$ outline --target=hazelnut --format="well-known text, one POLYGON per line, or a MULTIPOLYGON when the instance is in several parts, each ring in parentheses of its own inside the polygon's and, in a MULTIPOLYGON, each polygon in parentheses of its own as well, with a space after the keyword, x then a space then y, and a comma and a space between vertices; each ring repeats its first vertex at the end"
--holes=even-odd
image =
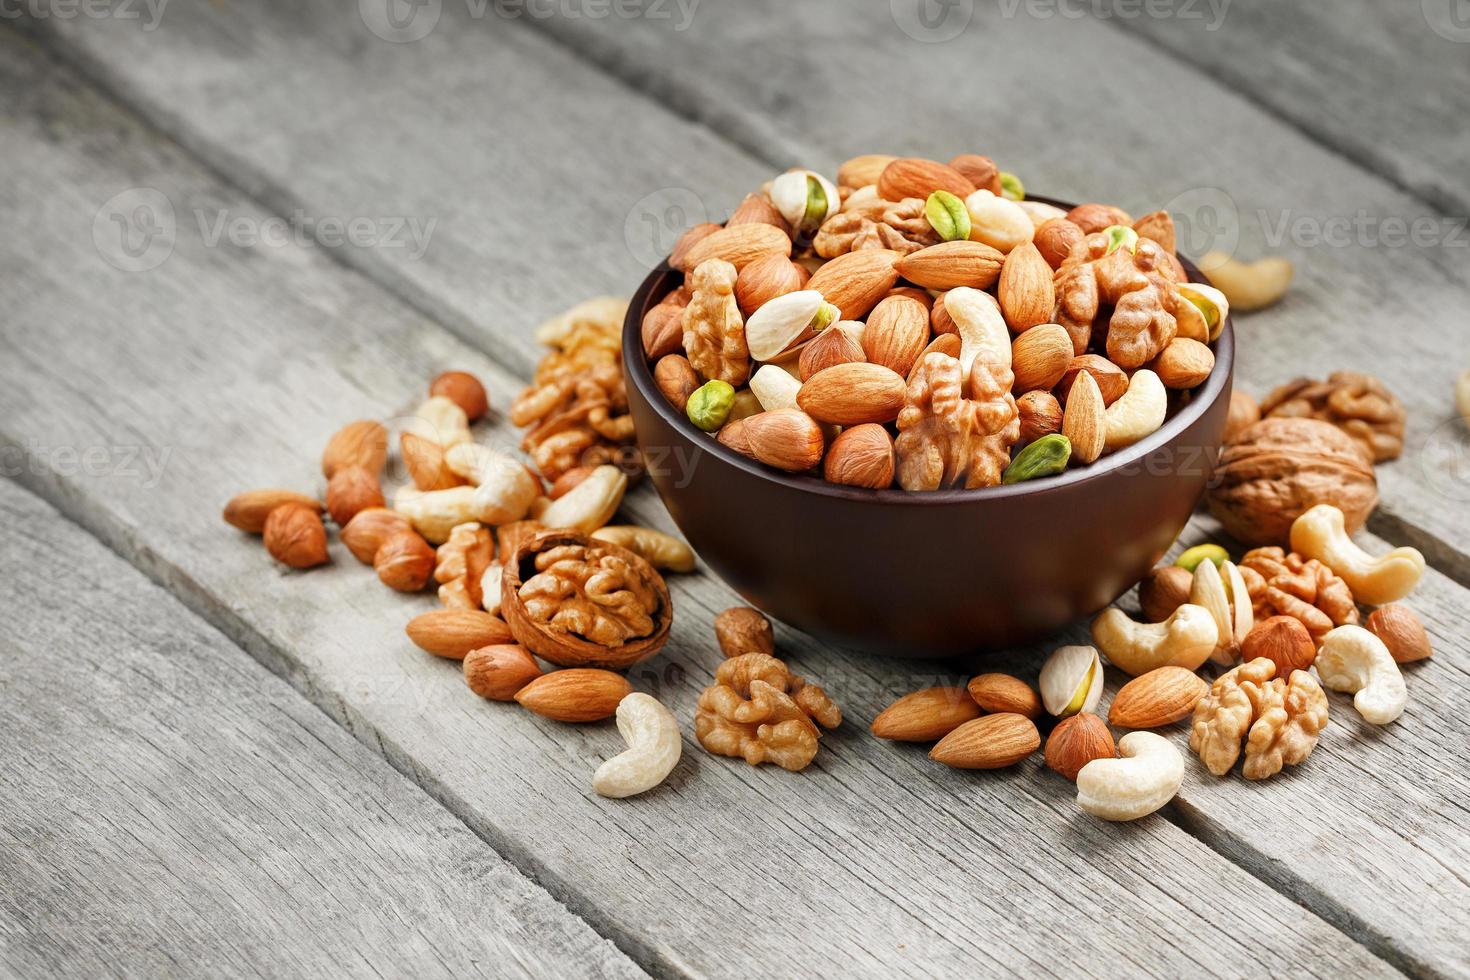
POLYGON ((1071 781, 1075 781, 1079 772, 1091 761, 1117 757, 1116 746, 1107 724, 1096 714, 1082 713, 1063 720, 1053 730, 1045 743, 1044 756, 1047 766, 1071 781))
POLYGON ((431 397, 438 396, 447 397, 464 411, 469 422, 473 422, 485 416, 489 410, 487 393, 483 385, 474 375, 461 371, 448 371, 441 374, 432 381, 429 391, 431 397))
POLYGON ((520 690, 544 673, 535 659, 521 646, 514 644, 500 644, 468 651, 463 661, 463 673, 467 686, 479 697, 499 701, 512 701, 520 690))
POLYGON ((727 658, 753 652, 757 652, 774 655, 775 648, 773 630, 770 620, 757 610, 749 607, 733 607, 718 614, 713 622, 716 636, 722 651, 727 658))
POLYGON ((1154 623, 1166 622, 1182 605, 1189 602, 1193 585, 1193 575, 1189 570, 1176 566, 1162 566, 1155 569, 1139 585, 1139 600, 1145 620, 1154 623))
POLYGON ((1020 436, 1020 443, 1032 443, 1044 437, 1061 431, 1064 417, 1062 408, 1056 397, 1049 392, 1043 391, 1031 391, 1016 399, 1021 429, 1020 436))
POLYGON ((332 520, 340 527, 345 527, 357 514, 366 509, 383 507, 385 502, 377 476, 362 466, 346 466, 338 469, 329 480, 326 490, 326 505, 332 520))
POLYGON ((1396 663, 1406 663, 1431 658, 1432 646, 1426 630, 1418 616, 1411 610, 1401 605, 1388 605, 1377 610, 1367 619, 1366 628, 1384 642, 1396 663))
POLYGON ((656 386, 673 408, 682 413, 686 410, 689 397, 700 385, 698 376, 686 357, 677 353, 670 353, 660 358, 655 364, 654 375, 656 386))
POLYGON ((296 503, 288 503, 272 509, 267 517, 263 529, 264 543, 268 551, 275 559, 292 568, 305 569, 328 562, 325 527, 319 514, 312 506, 296 503))
POLYGON ((1095 234, 1113 226, 1124 226, 1131 227, 1133 220, 1129 214, 1114 206, 1097 203, 1085 203, 1074 208, 1066 214, 1067 219, 1081 228, 1086 235, 1095 234))
POLYGON ((1066 218, 1052 218, 1038 227, 1033 242, 1053 271, 1057 270, 1075 245, 1082 241, 1086 236, 1080 227, 1066 218))
POLYGON ((1127 372, 1102 355, 1086 354, 1074 358, 1066 370, 1057 390, 1059 398, 1065 403, 1079 371, 1085 370, 1093 376, 1103 397, 1104 405, 1110 406, 1125 395, 1129 389, 1130 379, 1127 372))
POLYGON ((1261 657, 1272 661, 1276 667, 1276 677, 1289 678, 1293 670, 1307 670, 1317 658, 1317 648, 1305 626, 1297 619, 1285 616, 1274 616, 1257 624, 1242 642, 1242 656, 1246 664, 1261 657))
POLYGON ((387 586, 401 592, 416 592, 423 589, 433 574, 436 562, 436 551, 415 531, 405 530, 393 533, 383 543, 375 554, 373 563, 380 579, 387 586))
POLYGON ((395 532, 412 530, 412 526, 406 517, 399 512, 380 506, 362 509, 341 528, 340 537, 350 552, 362 563, 371 565, 378 550, 386 539, 395 532))
POLYGON ((387 456, 387 430, 381 423, 370 420, 359 420, 348 424, 336 432, 329 440, 322 457, 323 475, 330 479, 339 468, 346 466, 361 466, 375 474, 381 471, 387 456))

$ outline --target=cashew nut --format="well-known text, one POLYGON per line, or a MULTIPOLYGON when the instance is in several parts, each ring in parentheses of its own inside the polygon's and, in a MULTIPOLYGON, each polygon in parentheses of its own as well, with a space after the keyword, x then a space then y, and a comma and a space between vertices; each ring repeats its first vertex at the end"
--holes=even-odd
POLYGON ((1345 517, 1341 510, 1328 503, 1311 508, 1294 522, 1290 534, 1292 550, 1309 559, 1316 558, 1326 565, 1347 584, 1357 602, 1375 606, 1397 602, 1410 594, 1421 580, 1426 567, 1425 557, 1415 548, 1401 547, 1375 559, 1355 544, 1345 530, 1345 517))
POLYGON ((549 505, 538 518, 546 527, 573 528, 588 534, 602 527, 610 520, 620 504, 628 484, 627 476, 615 465, 603 465, 597 467, 572 489, 549 505))
POLYGON ((1110 452, 1131 446, 1159 429, 1166 419, 1168 406, 1168 392, 1159 376, 1151 370, 1143 369, 1135 372, 1125 393, 1106 410, 1106 431, 1105 450, 1110 452))
POLYGON ((1407 690, 1401 674, 1386 645, 1372 632, 1357 626, 1343 626, 1335 629, 1327 635, 1315 661, 1317 672, 1323 684, 1332 690, 1354 694, 1354 706, 1366 721, 1380 726, 1396 721, 1407 705, 1407 690))
POLYGON ((611 798, 623 798, 644 792, 660 784, 668 775, 681 758, 682 744, 677 722, 671 712, 656 699, 646 694, 636 692, 627 695, 619 702, 616 712, 617 728, 629 747, 626 751, 602 763, 593 775, 593 788, 600 795, 611 798))
POLYGON ((959 358, 964 376, 968 377, 972 365, 978 355, 985 353, 988 363, 1009 368, 1012 363, 1012 350, 1011 335, 995 298, 983 291, 969 287, 960 287, 949 290, 944 297, 946 310, 953 321, 961 341, 961 352, 959 358))
POLYGON ((641 556, 656 568, 676 572, 691 572, 695 566, 695 556, 688 544, 672 536, 654 529, 632 525, 618 525, 599 528, 590 534, 593 539, 602 540, 628 549, 641 556))
POLYGON ((454 527, 479 520, 475 508, 476 489, 467 485, 436 491, 421 491, 410 484, 401 488, 395 496, 394 509, 405 516, 416 530, 431 544, 441 544, 447 541, 454 527))
POLYGON ((1138 624, 1116 607, 1107 610, 1093 623, 1092 632, 1094 642, 1112 664, 1134 677, 1164 666, 1179 666, 1195 671, 1214 653, 1220 636, 1213 614, 1198 605, 1184 604, 1163 624, 1138 624))
POLYGON ((490 564, 486 569, 481 578, 482 606, 485 611, 498 616, 501 610, 502 598, 502 581, 504 569, 504 565, 497 561, 490 564))
POLYGON ((1217 568, 1213 561, 1205 560, 1197 564, 1189 602, 1207 610, 1215 621, 1219 636, 1211 658, 1216 663, 1227 666, 1232 665, 1239 656, 1241 645, 1254 626, 1253 606, 1241 573, 1233 562, 1227 561, 1217 568))
POLYGON ((470 441, 471 437, 467 415, 459 405, 445 396, 434 396, 425 401, 416 411, 414 419, 406 426, 410 431, 447 449, 452 446, 470 441))
POLYGON ((1129 821, 1145 816, 1158 810, 1176 795, 1182 783, 1184 768, 1183 756, 1166 738, 1152 732, 1137 731, 1124 736, 1118 743, 1119 758, 1098 758, 1086 764, 1077 775, 1077 801, 1083 810, 1102 819, 1113 821, 1129 821))
POLYGON ((1200 261, 1200 267, 1216 287, 1224 293, 1232 306, 1241 311, 1252 311, 1270 306, 1284 296, 1293 278, 1294 268, 1289 260, 1282 258, 1266 258, 1247 264, 1219 251, 1210 251, 1200 261))
POLYGON ((971 237, 1008 255, 1016 247, 1032 240, 1035 228, 1027 212, 1015 202, 998 196, 986 189, 980 189, 968 196, 964 202, 971 218, 972 226, 971 237))
POLYGON ((749 386, 765 411, 773 411, 797 407, 796 397, 801 387, 801 381, 777 364, 766 364, 759 368, 750 379, 749 386))
POLYGON ((500 525, 522 519, 540 491, 537 482, 520 462, 487 446, 471 442, 463 442, 450 447, 445 453, 445 463, 452 472, 476 484, 474 492, 474 520, 491 525, 500 525))

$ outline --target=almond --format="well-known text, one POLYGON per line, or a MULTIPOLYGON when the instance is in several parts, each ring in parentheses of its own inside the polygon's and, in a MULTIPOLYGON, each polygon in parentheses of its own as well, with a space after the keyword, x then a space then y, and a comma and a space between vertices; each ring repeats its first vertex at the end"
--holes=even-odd
POLYGON ((668 261, 671 268, 686 271, 693 268, 688 262, 688 256, 691 249, 700 242, 714 233, 721 230, 721 225, 709 222, 704 222, 693 226, 683 233, 676 242, 668 261))
POLYGON ((1064 414, 1062 432, 1072 444, 1072 458, 1083 464, 1091 464, 1100 457, 1105 447, 1107 431, 1106 418, 1106 407, 1096 381, 1090 373, 1082 371, 1067 400, 1064 414))
POLYGON ((448 371, 440 374, 432 381, 429 390, 430 397, 441 396, 451 398, 466 414, 468 421, 473 422, 485 417, 489 410, 488 396, 482 383, 471 373, 460 371, 448 371))
POLYGON ((266 549, 275 559, 291 568, 304 569, 328 562, 325 528, 317 507, 313 501, 311 505, 286 503, 271 510, 262 529, 266 549))
POLYGON ((899 274, 894 266, 900 255, 895 251, 873 248, 849 252, 826 263, 811 276, 805 288, 819 292, 826 301, 838 307, 842 320, 860 320, 878 303, 897 282, 899 274))
POLYGON ((788 472, 801 472, 812 468, 821 460, 825 447, 825 439, 820 426, 803 411, 793 408, 763 412, 721 428, 718 438, 721 442, 763 463, 788 472))
POLYGON ((862 346, 847 332, 834 326, 824 330, 812 341, 803 347, 798 362, 799 378, 804 382, 823 370, 843 364, 865 361, 865 356, 862 346))
POLYGON ((923 351, 930 335, 930 313, 928 307, 907 295, 891 294, 876 305, 869 316, 862 340, 863 350, 869 362, 882 365, 903 376, 907 376, 923 351))
POLYGON ((1073 358, 1073 342, 1065 328, 1055 324, 1045 324, 1025 331, 1014 340, 1012 353, 1014 380, 1013 391, 1020 394, 1036 390, 1048 392, 1060 382, 1073 358))
POLYGON ((944 333, 933 338, 916 360, 914 366, 909 373, 910 380, 929 353, 941 353, 951 357, 958 358, 962 349, 962 342, 957 333, 944 333))
POLYGON ((1079 371, 1088 371, 1097 385, 1105 406, 1110 406, 1128 392, 1129 378, 1125 371, 1101 355, 1086 354, 1074 358, 1069 365, 1057 389, 1058 396, 1064 403, 1068 401, 1071 389, 1079 371))
POLYGON ((1117 757, 1116 747, 1112 734, 1101 718, 1092 713, 1080 713, 1063 720, 1054 728, 1046 743, 1045 758, 1047 766, 1073 782, 1086 764, 1097 759, 1108 759, 1117 757))
POLYGON ((863 423, 883 423, 895 420, 905 401, 906 386, 902 376, 882 365, 856 361, 832 367, 813 376, 803 384, 797 395, 797 405, 816 421, 851 427, 863 423))
POLYGON ((751 193, 745 197, 726 222, 726 228, 753 223, 767 224, 780 230, 789 237, 790 233, 790 226, 773 202, 765 194, 751 193))
POLYGON ((486 646, 469 651, 463 658, 463 673, 467 686, 479 697, 499 701, 512 701, 520 690, 544 673, 538 663, 525 648, 513 643, 486 646))
POLYGON ((1276 677, 1289 678, 1293 670, 1307 670, 1316 659, 1317 649, 1312 637, 1303 623, 1293 617, 1275 616, 1256 624, 1240 644, 1244 663, 1260 658, 1270 659, 1276 666, 1276 677))
POLYGON ((1022 333, 1035 326, 1046 323, 1051 319, 1055 304, 1055 292, 1053 282, 1053 271, 1032 241, 1016 246, 1005 258, 997 290, 999 302, 1007 323, 1014 333, 1022 333))
POLYGON ((943 738, 929 753, 931 759, 954 768, 983 770, 1004 768, 1017 764, 1040 748, 1041 740, 1035 724, 1023 715, 1012 713, 999 713, 984 716, 962 724, 943 738))
POLYGON ((975 154, 961 154, 949 161, 948 165, 972 183, 975 188, 988 190, 997 195, 1002 193, 1000 170, 993 160, 987 156, 975 154))
POLYGON ((1183 667, 1166 666, 1145 673, 1128 682, 1113 699, 1108 718, 1110 724, 1127 729, 1150 729, 1166 726, 1191 715, 1199 702, 1209 690, 1209 684, 1195 673, 1183 667))
POLYGON ((244 531, 257 534, 263 532, 268 515, 278 507, 288 504, 293 504, 310 508, 320 512, 321 504, 312 497, 285 489, 269 488, 243 492, 233 497, 224 508, 223 517, 226 522, 244 531))
POLYGON ((464 609, 438 609, 418 615, 406 625, 406 632, 411 641, 426 652, 448 659, 462 660, 471 651, 479 648, 514 643, 514 638, 507 624, 498 617, 487 612, 464 609))
POLYGON ((672 353, 660 358, 655 365, 654 374, 656 385, 672 407, 681 413, 685 411, 689 397, 700 385, 697 374, 687 359, 682 354, 672 353))
POLYGON ((381 583, 397 591, 410 593, 421 591, 432 577, 436 563, 436 552, 416 530, 397 531, 387 537, 374 555, 373 564, 381 583))
POLYGON ((1168 253, 1174 253, 1176 249, 1176 229, 1174 221, 1167 211, 1160 210, 1141 217, 1132 226, 1140 237, 1148 238, 1156 242, 1168 253))
POLYGON ((1048 435, 1062 432, 1063 411, 1055 396, 1047 391, 1030 391, 1016 399, 1021 429, 1020 438, 1022 443, 1034 442, 1048 435))
POLYGON ((1021 715, 1033 720, 1041 714, 1042 705, 1039 697, 1029 684, 1013 676, 1001 673, 986 673, 971 679, 967 687, 971 696, 982 710, 988 713, 1012 713, 1021 715))
POLYGON ((691 246, 678 268, 688 272, 707 260, 718 259, 731 263, 738 271, 757 259, 774 252, 789 256, 792 248, 791 238, 781 229, 762 222, 752 222, 718 230, 710 233, 691 246))
POLYGON ((1367 619, 1366 628, 1381 639, 1397 663, 1407 663, 1431 658, 1433 652, 1431 642, 1423 624, 1417 615, 1405 606, 1394 604, 1379 608, 1367 619))
POLYGON ((852 158, 844 162, 837 170, 837 185, 841 188, 857 189, 877 184, 887 166, 896 160, 896 156, 881 154, 868 154, 852 158))
POLYGON ((1176 338, 1160 353, 1151 366, 1166 387, 1173 389, 1193 389, 1203 383, 1213 371, 1215 360, 1213 352, 1203 343, 1192 339, 1176 338))
POLYGON ((741 313, 747 317, 768 301, 782 295, 804 289, 810 277, 806 269, 790 260, 787 256, 774 252, 750 262, 738 275, 735 286, 735 293, 741 313))
POLYGON ((424 491, 446 489, 464 484, 464 480, 447 467, 445 460, 445 449, 437 442, 406 430, 400 433, 400 455, 411 480, 417 489, 424 491))
POLYGON ((914 286, 896 286, 888 293, 888 297, 900 296, 912 299, 922 304, 927 314, 932 309, 935 299, 928 291, 914 286))
POLYGON ((514 700, 532 712, 554 720, 569 722, 592 722, 613 716, 621 699, 633 691, 626 677, 611 671, 593 668, 573 668, 554 671, 533 680, 514 695, 514 700))
POLYGON ((328 482, 325 494, 327 509, 332 519, 339 527, 343 527, 360 512, 365 509, 383 507, 385 503, 377 475, 360 466, 344 466, 338 468, 328 482))
POLYGON ((1113 206, 1097 203, 1086 203, 1073 208, 1067 215, 1067 219, 1077 225, 1087 234, 1094 234, 1114 225, 1131 226, 1133 221, 1127 213, 1113 206))
POLYGON ((933 687, 914 692, 897 700, 875 718, 871 726, 872 734, 878 738, 911 742, 930 742, 939 740, 963 724, 979 717, 981 711, 964 687, 933 687))
POLYGON ((1075 245, 1083 241, 1086 235, 1079 226, 1065 218, 1054 218, 1044 222, 1037 228, 1033 241, 1041 255, 1051 269, 1055 271, 1059 268, 1075 245))
POLYGON ((322 467, 324 474, 329 480, 337 469, 344 466, 360 466, 375 474, 381 471, 387 456, 387 430, 381 423, 369 420, 359 420, 346 425, 332 436, 323 452, 322 467))
POLYGON ((928 289, 943 290, 966 286, 984 290, 995 284, 1002 272, 1002 267, 1006 260, 1001 252, 981 242, 961 240, 941 243, 921 249, 901 258, 897 265, 898 273, 903 279, 928 289))
POLYGON ((936 190, 945 190, 963 199, 973 193, 976 188, 972 182, 954 168, 932 160, 917 158, 897 158, 887 165, 879 176, 877 190, 879 197, 886 201, 897 202, 910 198, 925 200, 936 190))
POLYGON ((875 423, 867 423, 845 429, 834 441, 825 458, 823 474, 826 481, 837 484, 873 489, 883 489, 892 486, 895 471, 894 442, 885 427, 875 423))

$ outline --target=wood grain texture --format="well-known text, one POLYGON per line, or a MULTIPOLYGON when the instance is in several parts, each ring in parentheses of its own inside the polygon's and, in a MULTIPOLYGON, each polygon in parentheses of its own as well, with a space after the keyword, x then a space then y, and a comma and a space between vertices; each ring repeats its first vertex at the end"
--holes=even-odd
POLYGON ((0 973, 22 976, 536 976, 644 977, 633 963, 518 872, 450 814, 297 694, 76 525, 9 480, 0 480, 0 564, 27 572, 0 579, 6 629, 0 639, 0 715, 6 720, 0 738, 0 973))
MULTIPOLYGON (((821 973, 838 964, 856 974, 1008 973, 1044 970, 1080 975, 1267 972, 1389 974, 1390 965, 1160 817, 1126 827, 1098 824, 1076 810, 1071 788, 1033 764, 989 777, 939 770, 917 749, 877 743, 862 730, 878 708, 919 681, 914 666, 861 660, 783 633, 783 650, 841 698, 851 720, 829 738, 816 766, 799 776, 710 757, 692 744, 663 790, 616 804, 590 792, 591 770, 621 745, 610 725, 570 728, 470 696, 454 665, 419 654, 401 634, 402 623, 432 601, 391 595, 335 543, 331 567, 299 575, 274 568, 255 541, 226 528, 216 509, 239 488, 266 483, 317 488, 316 449, 344 419, 410 409, 430 375, 448 365, 480 372, 499 407, 516 384, 506 373, 317 250, 293 246, 217 249, 181 234, 169 258, 150 272, 124 273, 101 260, 88 232, 92 214, 124 183, 151 181, 181 201, 211 201, 259 218, 259 210, 128 117, 7 40, 0 76, 15 121, 0 152, 14 180, 5 203, 38 237, 5 243, 8 356, 0 389, 0 443, 22 449, 22 478, 173 590, 428 791, 547 889, 656 974, 821 973), (78 469, 62 451, 130 445, 169 455, 155 483, 105 465, 78 469)), ((634 684, 666 701, 685 724, 717 660, 710 618, 734 598, 718 583, 699 575, 674 580, 678 618, 667 654, 632 673, 634 684)), ((581 90, 598 78, 540 52, 511 66, 530 84, 581 90)), ((627 506, 632 518, 667 523, 645 491, 627 506)), ((531 286, 549 292, 569 288, 561 270, 540 270, 531 286)), ((633 105, 608 122, 625 132, 639 116, 633 105)), ((493 442, 514 439, 503 423, 481 428, 493 442)))
POLYGON ((1232 0, 1222 16, 1116 18, 1115 24, 1149 38, 1180 58, 1285 118, 1321 142, 1422 197, 1444 214, 1464 216, 1470 208, 1470 182, 1462 162, 1470 155, 1470 136, 1462 122, 1470 112, 1470 15, 1458 0, 1424 0, 1420 3, 1386 4, 1365 0, 1302 0, 1288 4, 1259 0, 1232 0))

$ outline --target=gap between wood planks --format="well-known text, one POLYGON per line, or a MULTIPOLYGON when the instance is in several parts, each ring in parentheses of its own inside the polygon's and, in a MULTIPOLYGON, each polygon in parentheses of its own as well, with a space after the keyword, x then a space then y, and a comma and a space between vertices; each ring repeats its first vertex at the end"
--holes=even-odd
MULTIPOLYGON (((233 637, 253 655, 281 675, 298 673, 254 628, 214 602, 201 588, 175 567, 160 560, 123 530, 114 526, 105 513, 92 507, 86 499, 71 499, 60 484, 50 485, 49 474, 42 486, 34 488, 129 561, 139 567, 233 637)), ((498 351, 488 350, 476 332, 457 329, 440 314, 434 301, 416 302, 414 295, 405 295, 403 287, 422 293, 375 263, 359 261, 362 256, 335 254, 340 250, 332 249, 332 260, 380 286, 433 321, 440 324, 502 364, 507 360, 498 351)), ((207 156, 158 127, 145 110, 133 103, 134 112, 167 141, 184 146, 195 159, 204 161, 204 168, 224 185, 240 190, 243 197, 258 201, 270 210, 281 214, 280 201, 292 199, 282 187, 271 190, 269 181, 258 181, 263 189, 259 194, 248 191, 240 182, 207 163, 207 156)), ((1261 862, 1248 862, 1218 845, 1212 836, 1203 836, 1185 820, 1175 819, 1185 830, 1195 834, 1215 851, 1292 900, 1318 911, 1289 887, 1275 881, 1256 866, 1261 862)), ((425 778, 400 753, 378 741, 377 747, 387 758, 422 786, 425 778)), ((1359 929, 1363 926, 1351 915, 1329 902, 1328 907, 1339 914, 1318 913, 1339 929, 1345 920, 1350 928, 1359 929)), ((358 735, 362 725, 353 726, 351 711, 339 701, 330 715, 358 735)), ((1371 950, 1403 968, 1405 961, 1392 947, 1378 948, 1369 944, 1371 950)), ((74 66, 96 85, 96 76, 62 55, 61 59, 74 66)), ((444 786, 436 786, 435 797, 443 802, 444 786)), ((769 161, 769 154, 751 150, 752 155, 769 161)), ((465 821, 481 838, 485 836, 477 827, 465 821)), ((320 703, 320 692, 307 692, 320 703)), ((709 128, 704 120, 691 116, 697 123, 709 128)), ((511 371, 521 370, 521 365, 509 364, 511 371)), ((48 43, 47 48, 55 53, 56 45, 48 43)), ((462 812, 446 804, 458 816, 462 812)))

